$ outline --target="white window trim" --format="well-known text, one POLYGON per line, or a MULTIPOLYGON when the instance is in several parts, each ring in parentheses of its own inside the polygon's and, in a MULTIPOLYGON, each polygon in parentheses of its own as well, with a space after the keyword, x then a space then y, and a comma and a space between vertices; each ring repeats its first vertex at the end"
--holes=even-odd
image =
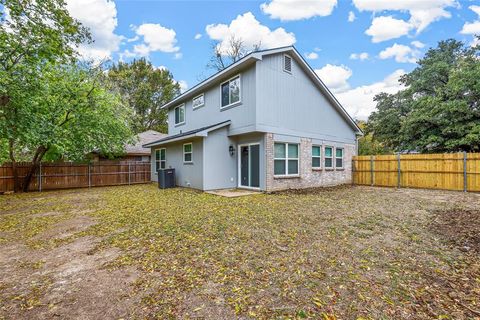
POLYGON ((311 155, 312 161, 312 169, 319 170, 317 169, 322 169, 323 151, 322 145, 313 144, 312 147, 312 157, 311 155), (314 156, 313 153, 313 147, 317 147, 320 148, 320 156, 314 156), (319 163, 321 164, 317 167, 316 168, 313 164, 313 158, 318 158, 320 159, 319 163))
POLYGON ((189 164, 193 163, 193 143, 191 142, 189 143, 187 143, 183 144, 182 148, 183 156, 183 163, 185 164, 189 164), (191 161, 185 161, 185 155, 187 154, 191 154, 191 161), (191 151, 189 152, 185 152, 185 146, 187 145, 191 145, 191 151))
POLYGON ((274 161, 275 163, 275 160, 284 160, 285 162, 285 174, 275 174, 274 172, 274 177, 299 177, 300 175, 300 143, 291 143, 278 141, 274 141, 274 147, 275 143, 284 144, 285 144, 285 149, 286 147, 285 154, 286 158, 275 158, 275 147, 274 149, 273 155, 274 161), (288 147, 289 143, 291 145, 297 145, 298 149, 298 157, 296 158, 289 158, 288 151, 288 147), (289 174, 288 171, 288 160, 297 160, 297 173, 289 174))
MULTIPOLYGON (((234 105, 236 105, 242 103, 242 87, 241 74, 238 74, 221 83, 219 87, 220 93, 220 110, 228 108, 234 105), (239 101, 234 102, 224 106, 222 106, 222 86, 226 83, 230 83, 228 82, 238 77, 240 82, 239 93, 239 101)), ((229 94, 229 101, 230 99, 230 92, 229 94)))
POLYGON ((291 64, 291 69, 293 66, 293 60, 291 56, 287 54, 284 54, 283 57, 283 67, 282 65, 283 71, 284 71, 290 74, 292 74, 292 70, 289 70, 291 71, 285 69, 285 57, 286 57, 290 58, 291 64))
POLYGON ((160 165, 159 163, 159 168, 162 169, 162 161, 163 162, 165 163, 165 167, 163 169, 166 169, 166 157, 167 157, 166 152, 166 148, 161 148, 159 149, 160 155, 160 160, 159 158, 160 165), (161 154, 162 150, 164 150, 165 156, 165 160, 161 160, 161 154))
POLYGON ((180 105, 179 105, 174 108, 174 112, 173 114, 175 126, 179 126, 185 124, 186 118, 186 112, 185 103, 184 103, 180 105), (176 123, 175 120, 176 122, 175 110, 178 108, 183 108, 184 110, 184 117, 183 122, 176 123))
POLYGON ((335 167, 335 162, 334 164, 335 156, 335 148, 332 146, 325 146, 324 149, 323 157, 324 159, 324 168, 326 169, 333 170, 335 167), (331 157, 327 157, 326 155, 326 151, 325 151, 327 148, 331 148, 332 150, 332 155, 331 157), (326 164, 326 159, 332 159, 332 165, 327 167, 326 164))
POLYGON ((338 169, 344 169, 344 148, 335 148, 335 168, 338 169), (341 167, 337 167, 336 164, 336 160, 338 159, 342 159, 342 165, 341 167), (342 150, 342 157, 337 157, 336 150, 342 150))
POLYGON ((203 93, 201 94, 200 94, 196 96, 192 99, 192 109, 195 110, 200 108, 204 106, 205 104, 205 94, 203 93), (194 100, 202 96, 203 96, 203 104, 196 106, 193 105, 194 100))

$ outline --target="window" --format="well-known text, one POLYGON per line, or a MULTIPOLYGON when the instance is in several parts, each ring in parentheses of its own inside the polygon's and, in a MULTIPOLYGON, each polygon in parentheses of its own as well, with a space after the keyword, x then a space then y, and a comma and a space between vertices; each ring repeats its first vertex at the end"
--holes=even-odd
POLYGON ((292 58, 290 56, 286 55, 284 55, 284 71, 291 73, 292 69, 292 58))
POLYGON ((204 106, 204 94, 202 94, 194 98, 193 99, 192 104, 192 108, 195 109, 199 108, 200 107, 204 106))
POLYGON ((235 77, 226 82, 221 84, 221 108, 231 105, 235 103, 240 102, 240 96, 241 92, 240 83, 240 77, 239 75, 235 77))
POLYGON ((329 168, 329 169, 333 168, 333 148, 331 147, 325 147, 325 168, 329 168))
POLYGON ((175 125, 177 125, 185 123, 185 104, 182 104, 182 105, 175 107, 174 111, 175 113, 175 125))
POLYGON ((183 145, 183 157, 184 163, 192 163, 193 161, 192 155, 193 157, 192 143, 187 143, 183 145))
POLYGON ((336 148, 335 160, 335 164, 336 168, 342 169, 343 167, 343 148, 336 148))
POLYGON ((315 169, 321 168, 321 146, 314 146, 316 145, 312 146, 312 168, 317 168, 315 169))
POLYGON ((164 148, 159 149, 155 150, 155 161, 156 167, 155 165, 156 171, 156 172, 160 169, 165 169, 166 167, 166 149, 164 148))
POLYGON ((299 171, 299 144, 281 143, 274 143, 274 175, 298 175, 299 171))

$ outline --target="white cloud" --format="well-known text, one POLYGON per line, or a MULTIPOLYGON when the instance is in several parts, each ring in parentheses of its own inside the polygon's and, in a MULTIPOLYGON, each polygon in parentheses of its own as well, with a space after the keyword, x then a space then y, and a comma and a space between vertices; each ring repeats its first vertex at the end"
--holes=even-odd
POLYGON ((361 61, 365 60, 369 58, 369 54, 367 52, 364 52, 360 53, 352 53, 349 58, 353 60, 361 60, 361 61))
POLYGON ((408 33, 412 27, 410 24, 400 19, 396 19, 391 16, 382 16, 374 18, 370 27, 364 33, 372 37, 372 42, 376 43, 400 37, 408 34, 408 33))
POLYGON ((273 0, 269 3, 263 3, 260 7, 263 13, 267 14, 272 18, 279 19, 283 21, 291 21, 311 18, 317 16, 329 16, 337 4, 337 0, 273 0))
POLYGON ((316 52, 320 52, 321 50, 321 48, 317 47, 315 47, 314 50, 316 52))
POLYGON ((414 63, 418 60, 419 51, 408 46, 395 43, 394 45, 385 49, 379 53, 380 59, 384 59, 395 58, 395 61, 401 63, 414 63))
POLYGON ((109 0, 67 0, 66 7, 72 17, 80 21, 84 26, 89 28, 94 42, 90 44, 84 44, 80 46, 79 51, 82 56, 87 59, 92 59, 96 61, 110 58, 112 54, 118 50, 123 37, 114 33, 117 23, 117 10, 114 2, 109 0))
POLYGON ((315 52, 311 52, 309 53, 305 53, 305 57, 310 60, 314 60, 318 58, 319 57, 317 53, 315 52))
POLYGON ((376 104, 374 100, 373 101, 374 96, 382 92, 393 94, 404 88, 398 81, 401 76, 406 73, 403 69, 399 69, 386 77, 383 81, 376 82, 368 85, 365 85, 350 89, 340 93, 335 94, 340 103, 344 106, 349 114, 355 118, 366 120, 371 113, 375 110, 376 104))
POLYGON ((476 21, 470 22, 465 23, 460 33, 465 34, 470 34, 474 35, 475 34, 480 34, 480 6, 476 5, 471 5, 473 6, 469 6, 469 9, 475 12, 478 16, 476 21))
POLYGON ((185 92, 186 90, 187 92, 188 86, 188 85, 186 81, 184 80, 177 81, 178 85, 179 83, 181 93, 185 92))
POLYGON ((177 52, 181 49, 176 45, 177 41, 176 37, 176 33, 173 29, 169 29, 164 27, 159 24, 146 23, 134 28, 137 35, 143 37, 143 43, 134 46, 134 51, 137 55, 144 56, 148 56, 152 52, 158 51, 170 53, 177 52))
POLYGON ((220 42, 220 52, 224 51, 228 46, 232 36, 243 41, 245 46, 249 49, 251 49, 258 44, 263 48, 271 48, 285 46, 294 44, 296 41, 295 34, 287 32, 283 28, 279 28, 272 30, 259 22, 251 12, 247 12, 242 15, 238 15, 229 25, 225 24, 211 24, 206 26, 206 31, 209 37, 220 42))
POLYGON ((194 36, 195 41, 196 40, 198 40, 202 38, 202 34, 198 33, 194 36))
POLYGON ((420 49, 421 48, 425 47, 425 44, 419 41, 415 40, 416 41, 412 41, 411 44, 415 47, 420 49))
POLYGON ((348 15, 348 22, 353 22, 356 18, 355 13, 352 11, 350 11, 348 15))
POLYGON ((183 56, 184 55, 180 52, 176 53, 175 52, 174 59, 181 59, 183 56))
POLYGON ((127 42, 134 42, 139 40, 139 36, 137 35, 132 38, 127 39, 127 42))
POLYGON ((415 30, 417 34, 421 32, 432 23, 443 18, 450 18, 452 14, 444 9, 450 7, 458 7, 459 5, 456 0, 375 0, 352 0, 358 10, 363 11, 381 12, 384 11, 397 11, 408 12, 411 18, 407 21, 401 20, 405 23, 409 25, 408 31, 415 30))
POLYGON ((343 65, 334 65, 328 64, 320 69, 315 69, 314 71, 325 84, 332 92, 341 92, 346 90, 349 88, 348 79, 352 76, 352 71, 347 67, 343 65))

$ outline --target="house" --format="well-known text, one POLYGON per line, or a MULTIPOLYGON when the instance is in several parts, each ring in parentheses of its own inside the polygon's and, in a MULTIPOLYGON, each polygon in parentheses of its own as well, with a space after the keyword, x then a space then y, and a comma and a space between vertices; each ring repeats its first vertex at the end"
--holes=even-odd
MULTIPOLYGON (((150 148, 143 147, 143 145, 164 138, 169 135, 158 132, 154 130, 147 130, 136 135, 134 139, 135 142, 131 144, 126 144, 124 150, 124 154, 121 156, 116 158, 116 160, 129 161, 135 161, 150 162, 150 157, 151 153, 150 148)), ((97 152, 93 151, 91 154, 93 161, 98 161, 113 160, 109 158, 104 156, 103 156, 97 152)))
POLYGON ((356 153, 357 137, 362 134, 361 130, 294 47, 290 46, 253 52, 185 92, 163 106, 168 112, 168 136, 143 146, 152 149, 152 180, 157 181, 157 170, 161 168, 176 168, 176 185, 206 190, 240 187, 265 191, 335 185, 351 182, 351 159, 356 153))

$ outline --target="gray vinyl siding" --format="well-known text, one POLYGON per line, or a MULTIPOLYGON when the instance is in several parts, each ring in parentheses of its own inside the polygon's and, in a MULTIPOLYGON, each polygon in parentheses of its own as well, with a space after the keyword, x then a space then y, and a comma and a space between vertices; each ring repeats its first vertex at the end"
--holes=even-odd
POLYGON ((204 190, 234 188, 238 186, 239 145, 243 144, 256 143, 260 144, 260 189, 265 189, 265 176, 264 133, 253 133, 232 137, 228 137, 229 132, 227 128, 223 128, 209 133, 204 140, 204 190), (235 153, 232 157, 229 153, 230 145, 235 148, 235 153))
POLYGON ((317 86, 298 64, 296 60, 292 59, 292 74, 283 71, 283 54, 274 54, 276 55, 265 56, 262 60, 257 62, 257 92, 256 125, 259 130, 273 133, 323 139, 349 143, 355 143, 355 133, 353 129, 327 99, 317 86))
MULTIPOLYGON (((194 139, 165 145, 161 147, 166 149, 166 168, 175 168, 176 178, 176 186, 189 187, 197 189, 203 189, 203 138, 196 138, 194 139), (183 161, 183 144, 192 142, 193 154, 193 163, 185 164, 183 161)), ((156 182, 158 178, 155 172, 155 152, 156 148, 152 148, 152 180, 156 182)))
POLYGON ((230 130, 246 130, 254 128, 255 120, 255 114, 256 96, 255 92, 256 88, 255 83, 255 63, 247 68, 237 73, 230 75, 215 83, 203 92, 205 104, 201 107, 193 110, 192 105, 192 99, 180 101, 178 105, 185 103, 185 124, 181 125, 175 126, 175 122, 174 107, 170 109, 168 115, 169 135, 179 134, 180 131, 185 132, 228 120, 231 120, 230 130), (220 84, 236 75, 240 73, 241 81, 241 101, 239 104, 229 108, 221 110, 221 105, 220 84))
POLYGON ((237 185, 237 156, 235 153, 232 157, 229 153, 229 146, 231 145, 235 147, 236 142, 227 136, 228 131, 226 127, 210 132, 204 140, 204 172, 205 176, 204 183, 204 190, 235 188, 237 185))

